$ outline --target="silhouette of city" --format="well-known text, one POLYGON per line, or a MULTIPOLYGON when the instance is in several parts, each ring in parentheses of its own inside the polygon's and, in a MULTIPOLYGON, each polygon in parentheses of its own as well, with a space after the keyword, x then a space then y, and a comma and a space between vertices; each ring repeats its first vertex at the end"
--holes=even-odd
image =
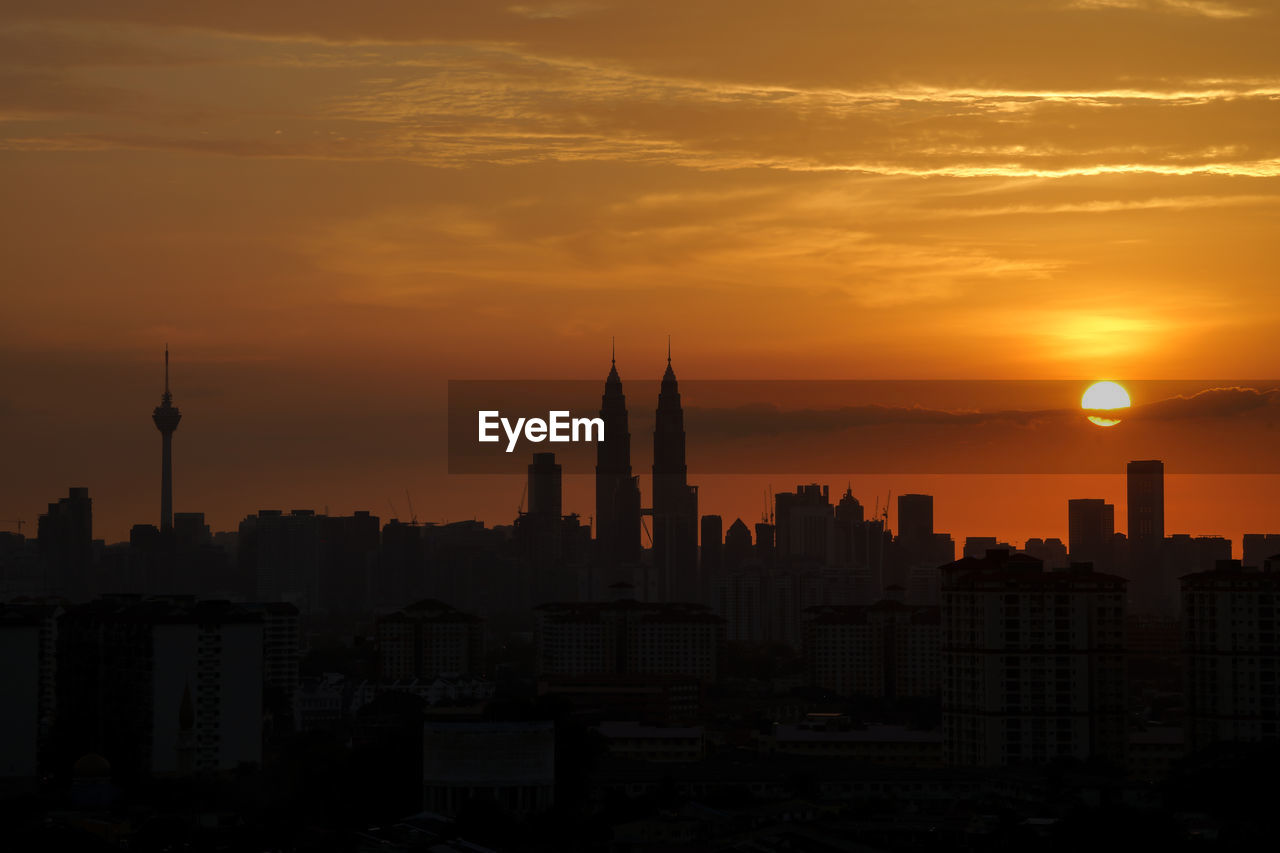
POLYGON ((987 849, 1069 844, 1123 824, 1177 848, 1215 838, 1247 846, 1275 829, 1271 810, 1242 811, 1258 798, 1251 782, 1279 756, 1276 608, 1280 603, 1280 533, 1246 534, 1238 560, 1228 539, 1165 532, 1165 460, 1132 460, 1127 467, 1127 533, 1117 532, 1111 496, 1083 496, 1067 502, 1069 539, 969 537, 961 544, 936 527, 933 495, 903 494, 870 512, 849 487, 833 504, 829 484, 809 483, 778 493, 755 525, 711 513, 689 481, 683 403, 669 345, 654 419, 651 494, 632 471, 627 395, 615 358, 603 383, 591 522, 564 505, 561 468, 552 452, 533 452, 517 516, 501 526, 259 508, 231 531, 212 531, 201 512, 173 512, 175 433, 181 417, 168 381, 152 417, 162 440, 158 523, 134 524, 125 543, 94 539, 92 496, 81 486, 49 504, 34 533, 0 532, 2 709, 0 775, 10 813, 43 816, 20 820, 22 844, 159 849, 865 850, 987 849))

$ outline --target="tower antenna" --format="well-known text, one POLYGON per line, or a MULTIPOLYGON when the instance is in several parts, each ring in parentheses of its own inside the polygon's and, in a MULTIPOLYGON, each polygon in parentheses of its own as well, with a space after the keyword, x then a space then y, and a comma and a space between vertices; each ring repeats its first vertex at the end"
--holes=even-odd
POLYGON ((611 365, 616 367, 616 336, 611 336, 611 365))
POLYGON ((671 363, 671 336, 672 335, 668 334, 668 350, 667 357, 668 367, 671 363))

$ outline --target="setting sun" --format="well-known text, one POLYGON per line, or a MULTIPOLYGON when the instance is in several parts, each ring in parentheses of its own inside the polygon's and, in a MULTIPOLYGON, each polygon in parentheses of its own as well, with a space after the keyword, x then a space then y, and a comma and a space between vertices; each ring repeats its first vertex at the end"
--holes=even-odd
MULTIPOLYGON (((1110 381, 1100 381, 1090 386, 1085 392, 1081 401, 1082 410, 1090 411, 1123 409, 1130 407, 1130 398, 1126 390, 1116 382, 1110 381)), ((1119 423, 1120 419, 1093 414, 1088 416, 1089 421, 1100 426, 1113 426, 1119 423)))

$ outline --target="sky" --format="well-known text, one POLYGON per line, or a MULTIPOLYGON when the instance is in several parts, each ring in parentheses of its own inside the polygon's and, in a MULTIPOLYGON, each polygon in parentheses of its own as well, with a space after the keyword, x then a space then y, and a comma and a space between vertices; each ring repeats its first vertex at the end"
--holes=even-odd
MULTIPOLYGON (((159 400, 163 346, 172 347, 174 396, 185 415, 175 439, 176 510, 203 510, 218 529, 259 508, 367 509, 421 519, 510 520, 520 500, 518 479, 448 476, 442 450, 447 379, 604 379, 612 337, 625 381, 659 377, 669 333, 680 379, 1264 380, 1277 374, 1277 228, 1280 224, 1280 9, 1261 0, 1013 0, 759 3, 428 2, 201 3, 8 0, 0 13, 0 236, 3 255, 0 518, 28 521, 72 485, 90 486, 99 536, 112 540, 157 515, 158 437, 148 417, 159 400)), ((928 488, 938 493, 938 524, 962 535, 1066 535, 1066 497, 1123 498, 1122 479, 874 477, 827 469, 749 481, 708 474, 701 483, 702 510, 755 519, 763 492, 814 480, 854 484, 863 497, 928 488)), ((1280 529, 1274 474, 1171 484, 1169 526, 1200 534, 1280 529)), ((565 507, 590 515, 590 480, 570 478, 565 507)), ((1169 471, 1197 468, 1194 441, 1169 471)))

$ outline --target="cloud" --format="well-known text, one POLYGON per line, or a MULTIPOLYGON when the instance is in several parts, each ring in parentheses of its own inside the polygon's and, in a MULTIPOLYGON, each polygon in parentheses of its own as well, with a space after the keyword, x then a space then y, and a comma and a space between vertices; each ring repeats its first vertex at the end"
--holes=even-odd
POLYGON ((1222 387, 1203 390, 1191 396, 1178 396, 1136 407, 1125 414, 1126 419, 1149 421, 1166 421, 1252 418, 1258 420, 1273 421, 1280 416, 1280 388, 1261 389, 1249 387, 1222 387))
POLYGON ((1221 20, 1230 20, 1253 17, 1260 13, 1256 9, 1210 0, 1074 0, 1069 4, 1069 8, 1092 10, 1101 9, 1119 9, 1135 11, 1149 11, 1191 15, 1221 20))

